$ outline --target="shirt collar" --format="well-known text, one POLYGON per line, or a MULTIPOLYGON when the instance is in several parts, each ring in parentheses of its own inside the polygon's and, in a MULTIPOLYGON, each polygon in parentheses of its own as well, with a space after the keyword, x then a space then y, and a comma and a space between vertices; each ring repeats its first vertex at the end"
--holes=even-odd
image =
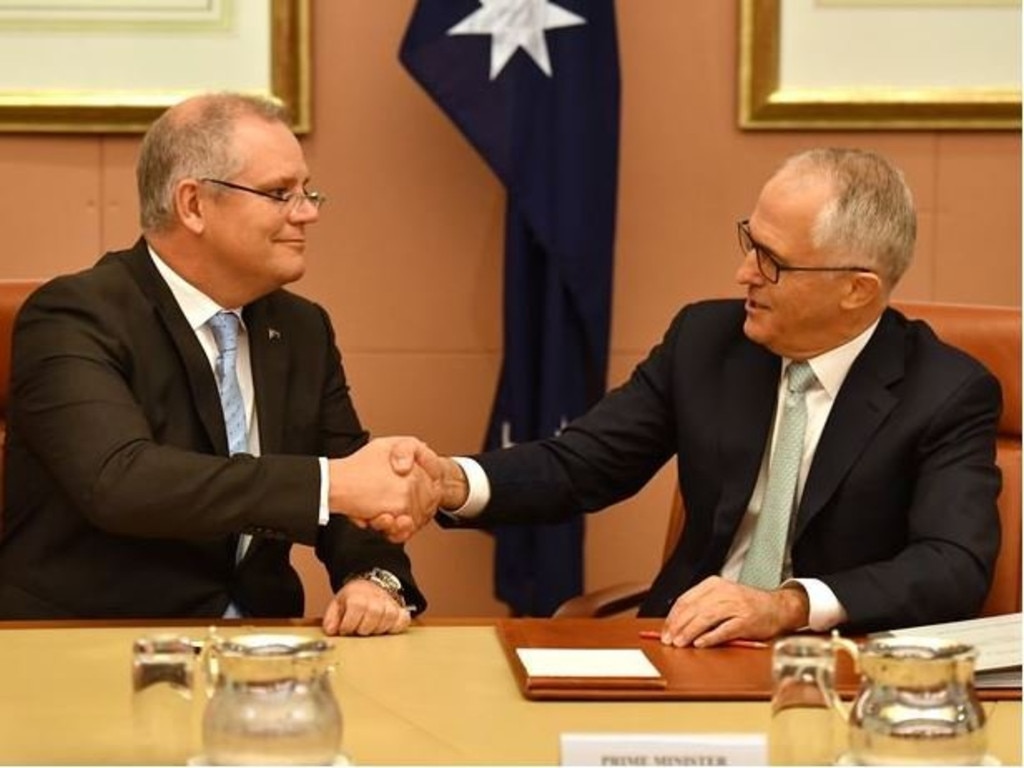
POLYGON ((241 320, 242 316, 240 308, 227 309, 222 307, 194 286, 189 283, 163 261, 153 248, 147 243, 149 254, 156 268, 167 284, 173 296, 194 331, 204 325, 215 315, 221 311, 230 311, 236 314, 241 320))
MULTIPOLYGON (((873 323, 860 334, 842 345, 810 359, 808 361, 818 381, 832 399, 836 397, 853 363, 866 346, 878 325, 882 316, 878 317, 873 323)), ((791 359, 783 358, 782 372, 785 372, 791 359)))

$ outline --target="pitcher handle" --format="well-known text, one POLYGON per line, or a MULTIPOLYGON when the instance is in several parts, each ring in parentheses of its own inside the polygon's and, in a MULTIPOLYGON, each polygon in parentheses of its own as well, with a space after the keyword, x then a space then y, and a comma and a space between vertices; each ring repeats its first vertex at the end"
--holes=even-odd
POLYGON ((221 639, 217 632, 216 627, 211 625, 208 629, 206 638, 196 643, 199 648, 197 662, 197 666, 201 673, 202 683, 202 688, 206 700, 212 698, 219 675, 219 661, 217 653, 221 639))
MULTIPOLYGON (((859 674, 860 670, 859 660, 860 652, 859 646, 853 641, 848 638, 842 637, 836 629, 833 629, 830 638, 830 642, 834 650, 846 652, 851 658, 853 664, 854 672, 859 674)), ((841 716, 844 720, 848 722, 850 713, 848 708, 843 703, 834 685, 831 689, 832 700, 831 704, 841 716)))

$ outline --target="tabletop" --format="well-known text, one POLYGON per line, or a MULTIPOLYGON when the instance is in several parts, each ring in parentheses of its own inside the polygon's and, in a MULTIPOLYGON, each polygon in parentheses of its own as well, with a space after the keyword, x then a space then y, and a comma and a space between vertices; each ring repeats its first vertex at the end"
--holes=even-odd
MULTIPOLYGON (((434 621, 397 636, 336 638, 339 663, 332 684, 343 714, 343 752, 354 764, 558 764, 561 732, 764 733, 770 720, 767 701, 698 701, 528 701, 520 694, 495 630, 491 623, 449 624, 434 621)), ((136 764, 147 761, 139 751, 133 730, 130 674, 132 640, 143 636, 175 631, 199 640, 207 633, 207 626, 37 626, 0 627, 0 764, 136 764)), ((1004 764, 1021 763, 1021 709, 1019 701, 986 702, 991 753, 1004 764)), ((249 631, 320 635, 319 628, 292 622, 252 629, 237 623, 217 630, 223 636, 249 631)))

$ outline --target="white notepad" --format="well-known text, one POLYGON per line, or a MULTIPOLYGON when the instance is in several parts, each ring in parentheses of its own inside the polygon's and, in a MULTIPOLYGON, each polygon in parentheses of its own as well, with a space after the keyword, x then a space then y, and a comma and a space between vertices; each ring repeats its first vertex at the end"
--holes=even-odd
POLYGON ((529 677, 638 678, 660 678, 660 672, 640 649, 570 649, 548 648, 517 648, 516 652, 529 677))

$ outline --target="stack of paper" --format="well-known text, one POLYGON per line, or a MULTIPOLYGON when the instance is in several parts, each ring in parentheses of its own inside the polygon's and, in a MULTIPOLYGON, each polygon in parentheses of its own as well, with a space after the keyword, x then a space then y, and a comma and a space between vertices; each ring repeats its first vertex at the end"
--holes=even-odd
POLYGON ((1007 688, 1020 688, 1022 683, 1022 613, 1017 613, 964 621, 920 626, 895 630, 881 635, 920 637, 930 637, 956 641, 974 646, 980 652, 975 665, 975 682, 978 687, 1007 688))

